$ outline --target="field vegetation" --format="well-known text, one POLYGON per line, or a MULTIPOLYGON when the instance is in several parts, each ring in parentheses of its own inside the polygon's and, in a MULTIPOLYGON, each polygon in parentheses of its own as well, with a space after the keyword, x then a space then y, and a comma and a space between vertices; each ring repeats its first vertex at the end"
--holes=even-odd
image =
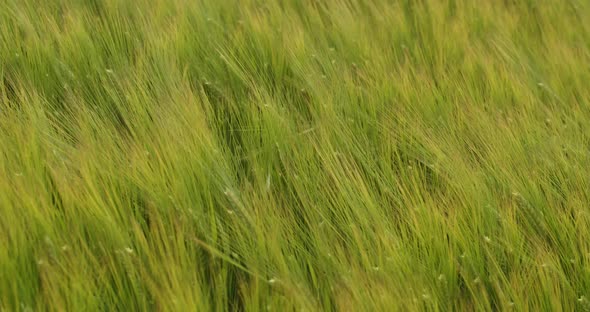
POLYGON ((0 0, 0 311, 372 311, 455 310, 582 311, 590 310, 590 2, 582 0, 448 0, 393 1, 387 0, 238 0, 0 0))

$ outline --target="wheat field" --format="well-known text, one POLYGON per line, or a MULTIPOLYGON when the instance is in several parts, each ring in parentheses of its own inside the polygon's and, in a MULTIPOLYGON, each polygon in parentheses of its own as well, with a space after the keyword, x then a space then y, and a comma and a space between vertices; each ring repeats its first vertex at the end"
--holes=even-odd
POLYGON ((590 2, 583 0, 404 0, 0 0, 0 311, 505 311, 590 311, 590 2))

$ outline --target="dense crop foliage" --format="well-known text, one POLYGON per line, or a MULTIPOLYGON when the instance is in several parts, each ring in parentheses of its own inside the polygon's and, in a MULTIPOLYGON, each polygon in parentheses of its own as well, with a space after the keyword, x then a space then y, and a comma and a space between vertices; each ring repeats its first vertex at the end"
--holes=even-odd
POLYGON ((0 0, 0 310, 113 311, 156 310, 191 311, 441 310, 590 310, 590 2, 581 0, 464 1, 248 0, 0 0))

